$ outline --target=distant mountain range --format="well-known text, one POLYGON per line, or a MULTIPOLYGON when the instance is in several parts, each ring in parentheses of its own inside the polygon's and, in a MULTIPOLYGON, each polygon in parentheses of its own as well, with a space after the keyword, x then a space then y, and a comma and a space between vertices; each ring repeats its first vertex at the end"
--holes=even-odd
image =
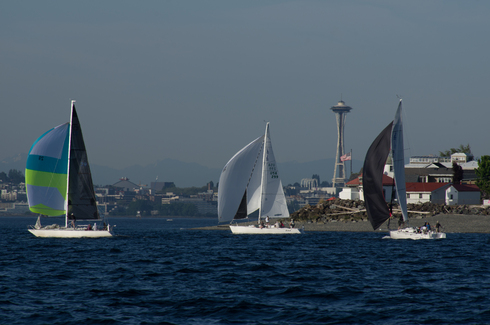
MULTIPOLYGON (((152 164, 144 166, 138 165, 131 166, 123 169, 117 169, 105 166, 95 165, 91 164, 91 168, 93 179, 95 185, 111 185, 119 181, 120 178, 126 177, 134 183, 149 186, 151 182, 173 182, 179 187, 201 187, 212 181, 216 184, 219 180, 221 168, 210 168, 194 163, 183 162, 173 159, 165 159, 152 164)), ((331 182, 334 169, 334 158, 301 163, 294 161, 290 162, 278 163, 279 174, 282 180, 283 185, 298 183, 304 178, 311 178, 313 174, 318 174, 321 182, 326 181, 331 182)), ((0 172, 3 171, 7 173, 11 169, 16 169, 24 172, 27 154, 19 154, 0 161, 0 172)), ((362 166, 362 162, 357 160, 353 160, 353 173, 358 172, 362 166)), ((346 171, 350 173, 350 162, 346 162, 346 171)))

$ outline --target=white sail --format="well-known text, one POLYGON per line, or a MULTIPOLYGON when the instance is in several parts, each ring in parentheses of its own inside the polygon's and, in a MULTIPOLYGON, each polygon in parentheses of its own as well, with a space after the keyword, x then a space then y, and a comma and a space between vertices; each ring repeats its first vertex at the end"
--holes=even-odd
POLYGON ((276 162, 271 143, 269 129, 269 124, 267 122, 264 143, 264 151, 263 156, 261 197, 260 218, 264 218, 268 216, 271 218, 288 218, 289 214, 281 180, 278 175, 276 162))
POLYGON ((224 167, 219 180, 218 201, 218 216, 219 222, 226 222, 232 220, 237 212, 243 197, 248 190, 252 193, 247 193, 247 202, 252 198, 255 191, 253 188, 246 189, 253 179, 254 170, 254 166, 260 166, 260 160, 258 161, 263 145, 263 135, 250 143, 233 156, 224 167))
POLYGON ((393 124, 392 135, 392 156, 393 160, 394 174, 396 193, 399 205, 402 212, 403 218, 405 222, 408 221, 406 194, 405 172, 404 161, 404 151, 403 134, 402 115, 401 117, 402 109, 402 101, 400 100, 393 124))
POLYGON ((247 187, 247 213, 250 214, 261 208, 261 195, 262 173, 263 169, 262 158, 262 154, 264 149, 263 144, 264 138, 262 135, 262 144, 255 163, 250 180, 247 187))

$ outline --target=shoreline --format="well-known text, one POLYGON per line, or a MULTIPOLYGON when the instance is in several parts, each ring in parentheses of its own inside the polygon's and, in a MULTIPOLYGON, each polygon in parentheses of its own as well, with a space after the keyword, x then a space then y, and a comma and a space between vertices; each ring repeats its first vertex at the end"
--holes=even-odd
MULTIPOLYGON (((476 215, 448 214, 440 214, 432 216, 420 216, 409 218, 409 225, 415 227, 422 227, 427 220, 433 228, 438 221, 442 227, 441 232, 450 233, 490 233, 490 216, 476 215)), ((374 231, 368 220, 353 222, 336 221, 313 223, 314 222, 307 223, 295 221, 295 228, 304 228, 305 232, 326 232, 330 231, 345 232, 385 232, 389 231, 387 220, 378 230, 374 231)), ((230 230, 227 224, 218 226, 191 228, 197 230, 230 230)), ((398 227, 398 219, 392 219, 390 223, 390 229, 393 230, 398 227)), ((257 224, 255 222, 244 222, 239 225, 257 224)))

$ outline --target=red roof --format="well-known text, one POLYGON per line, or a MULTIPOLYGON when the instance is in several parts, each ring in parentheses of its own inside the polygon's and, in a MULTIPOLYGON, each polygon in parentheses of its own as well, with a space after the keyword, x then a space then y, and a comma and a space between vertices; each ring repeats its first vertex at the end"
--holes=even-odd
MULTIPOLYGON (((432 192, 439 189, 443 187, 447 187, 451 185, 458 191, 461 192, 480 191, 477 185, 471 184, 461 184, 441 183, 431 182, 429 183, 413 182, 411 183, 406 183, 406 192, 432 192)), ((360 178, 362 178, 362 173, 358 177, 346 183, 346 186, 360 186, 360 178)), ((383 174, 383 186, 389 186, 393 185, 393 178, 383 174)))
POLYGON ((479 187, 477 185, 471 184, 452 184, 453 187, 459 192, 467 192, 476 191, 480 191, 479 187))
MULTIPOLYGON (((394 180, 390 177, 384 174, 383 173, 383 178, 382 183, 383 181, 383 186, 389 186, 393 185, 394 180)), ((360 183, 359 178, 363 177, 361 173, 357 178, 346 183, 346 186, 355 186, 360 185, 360 183)))
POLYGON ((450 183, 434 183, 436 182, 424 183, 416 182, 414 183, 406 183, 406 191, 409 192, 432 192, 439 189, 443 187, 446 187, 450 185, 450 183))

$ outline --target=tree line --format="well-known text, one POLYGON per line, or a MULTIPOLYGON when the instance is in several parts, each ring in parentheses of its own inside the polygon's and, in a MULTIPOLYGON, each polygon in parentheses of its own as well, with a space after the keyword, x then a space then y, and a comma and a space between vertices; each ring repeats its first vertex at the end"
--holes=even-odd
POLYGON ((14 169, 10 169, 8 173, 8 174, 4 172, 0 172, 0 181, 5 184, 6 183, 18 184, 24 182, 25 182, 25 177, 22 171, 21 171, 14 169))

